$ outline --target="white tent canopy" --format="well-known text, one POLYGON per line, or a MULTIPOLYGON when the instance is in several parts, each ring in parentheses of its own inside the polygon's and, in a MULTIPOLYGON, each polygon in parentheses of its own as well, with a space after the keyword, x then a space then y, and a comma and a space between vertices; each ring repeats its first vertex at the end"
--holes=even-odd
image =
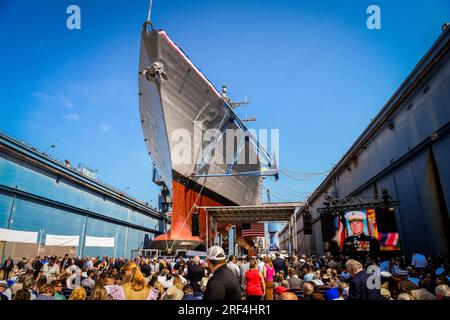
POLYGON ((187 251, 186 255, 190 257, 197 256, 202 257, 206 257, 207 253, 206 251, 199 251, 191 250, 187 250, 187 251))
POLYGON ((38 232, 34 232, 20 231, 13 230, 0 228, 0 241, 12 242, 23 243, 30 243, 37 244, 38 232))
POLYGON ((79 244, 79 236, 71 236, 57 235, 53 235, 47 234, 46 237, 45 245, 48 246, 78 246, 79 244))
POLYGON ((115 245, 115 238, 113 237, 110 238, 106 237, 98 237, 86 236, 85 246, 88 247, 114 247, 115 245))

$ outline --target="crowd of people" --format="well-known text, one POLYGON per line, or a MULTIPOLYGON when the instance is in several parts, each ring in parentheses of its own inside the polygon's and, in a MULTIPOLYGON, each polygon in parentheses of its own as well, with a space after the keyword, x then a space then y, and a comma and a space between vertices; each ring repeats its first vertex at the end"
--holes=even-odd
POLYGON ((450 287, 449 260, 447 256, 425 256, 416 251, 409 260, 404 257, 394 257, 383 259, 367 259, 363 262, 344 256, 284 256, 279 253, 263 255, 256 257, 245 256, 241 257, 227 256, 221 247, 216 246, 209 248, 206 257, 147 257, 139 256, 131 261, 123 258, 94 257, 48 257, 24 258, 15 264, 10 257, 3 262, 0 285, 0 300, 248 300, 252 301, 265 300, 450 300, 450 287))

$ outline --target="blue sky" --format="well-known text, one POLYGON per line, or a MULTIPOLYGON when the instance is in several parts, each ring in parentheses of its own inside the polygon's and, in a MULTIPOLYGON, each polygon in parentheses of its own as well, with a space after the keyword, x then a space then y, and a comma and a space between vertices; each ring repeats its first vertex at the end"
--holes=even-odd
MULTIPOLYGON (((323 172, 338 161, 441 33, 441 25, 450 19, 450 2, 445 0, 421 1, 261 1, 196 1, 154 0, 152 19, 156 27, 164 29, 216 86, 228 84, 229 94, 234 100, 249 99, 252 105, 239 111, 240 115, 256 116, 258 121, 249 125, 255 128, 280 129, 280 168, 298 172, 323 172), (366 26, 366 9, 372 3, 381 7, 381 30, 369 30, 366 26)), ((44 0, 40 1, 0 0, 0 37, 2 44, 0 52, 0 129, 43 150, 53 143, 57 146, 50 154, 63 160, 70 159, 73 165, 81 162, 97 169, 99 178, 139 198, 156 203, 158 188, 151 183, 151 160, 147 153, 140 127, 137 80, 140 28, 147 16, 148 0, 118 1, 92 0, 44 0), (81 30, 66 29, 66 9, 71 3, 81 7, 81 30)), ((277 183, 267 178, 267 186, 272 190, 273 200, 301 200, 319 184, 323 176, 304 181, 293 180, 283 175, 277 183)))

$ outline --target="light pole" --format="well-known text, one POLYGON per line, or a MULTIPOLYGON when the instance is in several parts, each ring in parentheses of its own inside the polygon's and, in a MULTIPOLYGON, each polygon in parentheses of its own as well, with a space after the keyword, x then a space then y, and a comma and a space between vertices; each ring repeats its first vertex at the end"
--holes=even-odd
MULTIPOLYGON (((13 213, 16 209, 16 194, 14 194, 13 200, 9 214, 8 222, 7 224, 7 228, 5 229, 9 229, 11 225, 14 222, 13 217, 13 213)), ((2 263, 5 259, 6 241, 5 241, 2 252, 2 263)), ((14 242, 14 246, 15 248, 15 244, 14 242)))
POLYGON ((82 231, 81 242, 80 248, 80 252, 79 253, 81 257, 83 256, 84 248, 85 247, 86 229, 88 217, 86 214, 84 225, 83 223, 82 231))
POLYGON ((116 253, 118 238, 118 233, 119 229, 120 228, 116 227, 115 238, 114 253, 113 257, 116 258, 116 253))
POLYGON ((40 256, 40 251, 42 239, 42 236, 45 230, 46 229, 40 229, 39 233, 40 233, 38 245, 38 249, 37 256, 40 256))
MULTIPOLYGON (((142 249, 144 249, 145 233, 146 232, 142 230, 142 242, 141 240, 142 249)), ((153 218, 151 217, 146 217, 140 224, 140 226, 144 228, 144 226, 145 222, 146 222, 151 219, 153 218)))

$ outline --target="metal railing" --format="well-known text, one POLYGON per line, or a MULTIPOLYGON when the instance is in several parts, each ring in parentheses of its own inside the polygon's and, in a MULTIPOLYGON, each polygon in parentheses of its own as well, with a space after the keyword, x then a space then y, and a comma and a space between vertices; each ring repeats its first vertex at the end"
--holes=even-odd
POLYGON ((52 156, 46 153, 41 151, 22 140, 15 137, 11 134, 0 128, 0 136, 15 143, 20 145, 25 148, 29 151, 34 153, 68 169, 75 173, 79 174, 86 178, 123 196, 140 204, 161 214, 155 207, 148 205, 148 203, 143 200, 140 200, 109 184, 97 178, 94 178, 85 174, 80 170, 71 166, 67 166, 67 163, 54 156, 52 156))

